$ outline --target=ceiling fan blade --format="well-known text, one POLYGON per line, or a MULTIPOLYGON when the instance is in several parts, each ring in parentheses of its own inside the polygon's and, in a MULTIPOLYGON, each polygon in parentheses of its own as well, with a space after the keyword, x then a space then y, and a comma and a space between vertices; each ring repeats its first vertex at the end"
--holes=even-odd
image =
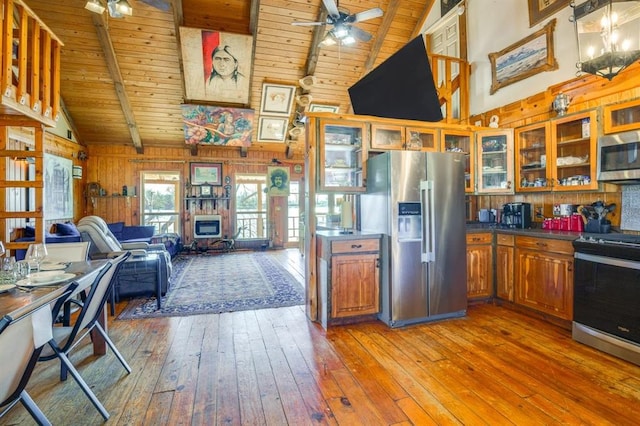
POLYGON ((291 25, 298 26, 317 26, 324 25, 327 23, 325 22, 292 22, 291 25))
POLYGON ((354 14, 353 15, 353 21, 354 23, 363 21, 379 17, 383 15, 383 13, 382 9, 378 8, 373 8, 368 10, 354 14))
POLYGON ((364 42, 367 42, 371 40, 372 36, 371 34, 357 27, 353 26, 351 26, 351 35, 352 35, 356 38, 364 42))
POLYGON ((170 0, 141 0, 142 2, 160 10, 165 11, 169 11, 170 9, 170 0))
POLYGON ((335 0, 322 0, 325 7, 328 13, 332 18, 337 19, 341 16, 336 3, 335 0))

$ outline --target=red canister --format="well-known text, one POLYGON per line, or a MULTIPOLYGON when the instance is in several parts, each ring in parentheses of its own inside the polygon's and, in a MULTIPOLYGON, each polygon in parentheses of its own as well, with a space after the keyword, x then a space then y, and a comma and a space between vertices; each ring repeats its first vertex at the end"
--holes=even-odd
POLYGON ((564 216, 560 218, 560 224, 559 229, 563 231, 569 231, 570 229, 570 217, 568 216, 564 216))
POLYGON ((552 230, 559 230, 560 228, 560 218, 552 218, 551 221, 549 229, 552 230))
POLYGON ((583 220, 582 215, 575 213, 571 215, 570 220, 570 229, 571 231, 582 232, 584 231, 584 224, 583 220))

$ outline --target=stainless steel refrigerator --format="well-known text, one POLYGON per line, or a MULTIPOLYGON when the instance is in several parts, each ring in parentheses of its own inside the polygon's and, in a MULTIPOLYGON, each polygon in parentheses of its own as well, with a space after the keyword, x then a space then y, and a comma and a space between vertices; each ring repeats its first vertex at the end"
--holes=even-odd
POLYGON ((413 151, 391 151, 370 158, 367 162, 367 192, 361 195, 360 215, 362 232, 383 233, 381 264, 381 312, 378 318, 392 327, 396 327, 454 317, 465 316, 467 307, 466 286, 466 255, 465 204, 464 184, 465 180, 465 155, 458 153, 428 153, 413 151))

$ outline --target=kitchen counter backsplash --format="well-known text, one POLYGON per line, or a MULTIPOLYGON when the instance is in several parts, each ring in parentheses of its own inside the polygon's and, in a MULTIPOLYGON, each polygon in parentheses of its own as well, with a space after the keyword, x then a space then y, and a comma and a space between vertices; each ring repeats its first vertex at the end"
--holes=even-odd
POLYGON ((621 199, 622 203, 621 216, 621 230, 640 231, 640 185, 626 185, 622 187, 622 195, 621 199))

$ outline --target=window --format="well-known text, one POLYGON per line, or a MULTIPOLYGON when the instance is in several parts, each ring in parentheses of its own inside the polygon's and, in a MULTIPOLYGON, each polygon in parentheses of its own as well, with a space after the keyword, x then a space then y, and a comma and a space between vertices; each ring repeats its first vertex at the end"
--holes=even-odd
POLYGON ((142 209, 142 215, 141 220, 143 225, 153 225, 156 229, 155 234, 172 233, 181 234, 179 209, 180 205, 180 175, 178 171, 147 171, 142 173, 142 197, 141 201, 142 209))
POLYGON ((345 198, 345 194, 332 193, 327 194, 316 194, 316 204, 315 209, 317 224, 318 227, 335 228, 340 228, 341 213, 341 209, 340 207, 345 198))
POLYGON ((265 175, 236 175, 236 189, 235 193, 236 203, 236 230, 242 229, 238 239, 267 238, 268 234, 267 223, 268 223, 267 212, 268 207, 267 196, 267 180, 265 175))
POLYGON ((290 192, 288 197, 287 230, 287 242, 299 242, 300 240, 300 182, 291 180, 290 183, 290 192))

